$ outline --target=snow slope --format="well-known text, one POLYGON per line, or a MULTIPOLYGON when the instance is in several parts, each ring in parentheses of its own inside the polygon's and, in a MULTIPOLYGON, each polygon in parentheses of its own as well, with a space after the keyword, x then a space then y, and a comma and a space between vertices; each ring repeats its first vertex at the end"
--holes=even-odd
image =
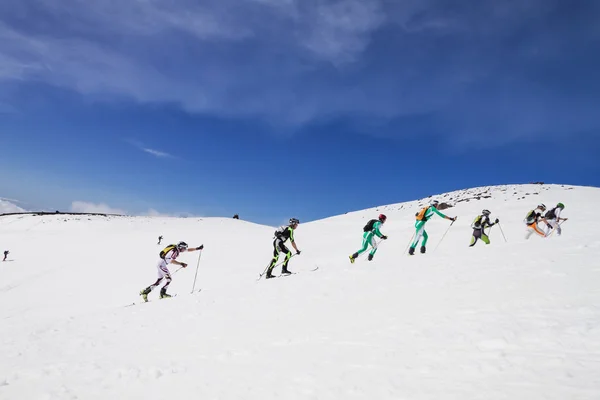
POLYGON ((273 228, 224 218, 185 219, 140 217, 34 216, 0 216, 0 247, 11 249, 10 261, 0 265, 0 399, 356 399, 600 399, 600 240, 596 237, 595 207, 600 201, 600 189, 554 185, 511 185, 467 190, 433 196, 454 206, 444 212, 460 217, 436 249, 450 222, 436 218, 427 223, 430 240, 428 254, 409 257, 404 251, 413 232, 414 215, 423 200, 360 211, 300 225, 295 236, 302 255, 292 258, 290 269, 301 273, 287 277, 256 281, 270 259, 273 228), (175 274, 169 291, 178 297, 157 301, 158 290, 152 293, 150 303, 124 307, 139 300, 138 292, 156 279, 157 235, 162 234, 166 243, 184 240, 193 246, 204 243, 198 276, 199 293, 190 294, 199 253, 181 255, 190 267, 175 274), (523 240, 523 217, 541 201, 549 207, 559 201, 566 204, 563 236, 523 240), (363 258, 351 265, 347 256, 360 247, 363 224, 382 211, 389 217, 382 231, 388 235, 372 263, 363 258), (491 233, 492 245, 468 248, 472 219, 485 207, 501 220, 507 244, 495 226, 491 233))

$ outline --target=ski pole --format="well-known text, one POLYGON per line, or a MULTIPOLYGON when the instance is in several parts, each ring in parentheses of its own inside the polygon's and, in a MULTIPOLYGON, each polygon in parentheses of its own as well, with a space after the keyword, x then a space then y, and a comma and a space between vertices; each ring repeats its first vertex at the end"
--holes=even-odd
POLYGON ((449 226, 448 228, 440 240, 440 241, 436 246, 434 250, 434 252, 435 252, 441 243, 452 226, 455 221, 455 219, 449 226))
POLYGON ((191 294, 194 292, 195 288, 196 280, 198 271, 201 258, 202 252, 202 250, 200 250, 199 256, 198 258, 197 267, 193 284, 193 288, 192 289, 191 294))
POLYGON ((497 226, 498 224, 499 227, 501 231, 503 237, 506 243, 507 241, 507 240, 505 236, 502 228, 499 222, 498 222, 497 226))
POLYGON ((408 243, 403 253, 401 254, 405 254, 408 249, 414 238, 416 233, 413 233, 412 237, 411 235, 411 238, 408 243))
MULTIPOLYGON (((546 237, 550 237, 556 230, 556 228, 553 228, 552 232, 546 237)), ((565 220, 564 220, 558 224, 560 226, 565 222, 567 221, 565 220)))

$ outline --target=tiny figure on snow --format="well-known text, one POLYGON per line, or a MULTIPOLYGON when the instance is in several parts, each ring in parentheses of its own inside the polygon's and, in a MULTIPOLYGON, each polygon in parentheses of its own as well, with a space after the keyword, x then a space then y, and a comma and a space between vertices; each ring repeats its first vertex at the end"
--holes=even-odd
POLYGON ((292 274, 288 269, 288 264, 292 254, 290 250, 285 246, 285 242, 289 239, 291 244, 296 251, 296 255, 300 255, 301 251, 297 248, 294 237, 294 230, 299 226, 299 220, 296 218, 290 218, 288 226, 280 226, 275 232, 275 237, 273 243, 273 258, 267 270, 266 279, 273 278, 272 271, 278 261, 280 253, 285 253, 285 260, 282 266, 281 274, 292 274))
POLYGON ((160 289, 160 299, 171 297, 166 291, 172 280, 170 272, 168 268, 168 264, 177 264, 184 268, 188 265, 182 262, 176 261, 176 258, 183 252, 191 252, 204 249, 202 244, 198 247, 189 249, 187 244, 184 242, 179 242, 177 245, 173 244, 168 246, 161 251, 159 255, 161 259, 157 264, 158 278, 156 282, 140 292, 140 294, 146 303, 148 301, 147 297, 150 292, 159 286, 160 282, 164 279, 166 280, 166 284, 160 289))
POLYGON ((529 211, 524 221, 527 227, 526 228, 525 239, 528 240, 531 235, 535 233, 540 236, 545 238, 546 234, 538 225, 540 220, 548 225, 546 218, 542 215, 546 210, 546 206, 542 203, 537 206, 536 209, 529 211))
POLYGON ((384 214, 380 214, 378 219, 371 219, 363 228, 363 237, 362 246, 360 250, 349 256, 351 263, 354 263, 355 259, 359 257, 359 255, 366 251, 369 245, 372 247, 367 260, 372 261, 375 254, 377 250, 377 242, 375 241, 375 237, 378 237, 385 241, 388 237, 380 232, 380 229, 387 219, 387 218, 384 214))
POLYGON ((490 244, 489 236, 485 232, 485 228, 490 228, 499 222, 498 218, 492 223, 489 217, 491 213, 488 209, 484 209, 481 214, 476 217, 472 224, 473 232, 470 245, 469 247, 473 247, 477 242, 480 238, 486 245, 490 244))
POLYGON ((162 235, 158 237, 158 243, 156 244, 160 245, 163 238, 163 236, 162 235))
POLYGON ((237 214, 236 213, 233 217, 233 219, 239 219, 239 215, 237 214))
POLYGON ((450 220, 454 222, 456 219, 456 217, 449 217, 438 211, 439 202, 435 200, 415 214, 416 218, 415 227, 416 231, 415 233, 414 240, 409 249, 409 255, 414 255, 415 249, 419 242, 422 237, 423 239, 420 249, 421 254, 426 252, 426 246, 428 239, 428 235, 425 229, 425 225, 428 220, 435 214, 442 218, 450 220))
POLYGON ((547 225, 546 236, 549 236, 552 229, 556 229, 556 233, 559 237, 562 232, 561 225, 560 221, 567 221, 569 218, 561 218, 560 214, 565 207, 563 203, 558 203, 556 207, 546 212, 544 216, 546 220, 547 225))
POLYGON ((7 259, 7 255, 8 257, 9 251, 7 250, 5 251, 4 252, 4 257, 3 261, 6 261, 7 259))

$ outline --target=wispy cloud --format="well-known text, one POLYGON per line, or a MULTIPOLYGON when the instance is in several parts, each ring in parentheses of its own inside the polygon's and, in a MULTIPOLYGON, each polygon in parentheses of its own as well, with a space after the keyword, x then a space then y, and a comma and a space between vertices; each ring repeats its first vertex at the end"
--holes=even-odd
POLYGON ((25 212, 26 210, 14 204, 18 201, 11 199, 0 198, 0 214, 9 213, 14 213, 25 212))
POLYGON ((171 154, 164 152, 148 148, 142 148, 142 150, 150 154, 159 158, 169 158, 173 157, 171 154))
MULTIPOLYGON (((167 213, 161 212, 155 209, 151 208, 146 211, 140 212, 130 212, 124 209, 113 207, 104 203, 98 203, 83 201, 73 201, 70 208, 70 212, 87 213, 114 214, 138 216, 161 217, 175 217, 186 218, 199 217, 199 215, 187 212, 167 213)), ((5 209, 17 209, 19 208, 7 202, 0 200, 0 211, 4 209, 3 207, 8 207, 5 209), (10 206, 13 206, 17 208, 7 208, 10 206)), ((19 211, 9 211, 11 212, 17 212, 19 211)), ((10 212, 8 211, 1 211, 4 212, 10 212)))
POLYGON ((175 156, 163 151, 161 151, 147 147, 139 141, 131 139, 125 139, 125 141, 133 146, 138 149, 142 151, 152 155, 158 158, 175 158, 175 156))
MULTIPOLYGON (((575 7, 563 2, 482 0, 474 4, 450 4, 442 0, 409 0, 393 2, 385 0, 330 0, 315 2, 292 0, 147 1, 71 0, 56 1, 26 0, 0 3, 0 81, 43 82, 85 94, 114 95, 117 100, 126 97, 145 104, 174 104, 189 112, 220 117, 257 118, 290 130, 340 117, 352 120, 357 129, 392 135, 450 133, 460 142, 489 141, 499 142, 571 131, 590 131, 600 127, 596 112, 600 96, 595 77, 600 62, 589 50, 600 42, 596 20, 600 13, 600 3, 589 1, 586 7, 575 7), (415 127, 414 119, 427 114, 415 127)), ((166 153, 145 147, 140 150, 165 158, 166 153)))
POLYGON ((126 215, 127 213, 124 209, 115 208, 103 203, 96 203, 81 201, 75 201, 71 203, 70 212, 85 213, 115 214, 126 215))

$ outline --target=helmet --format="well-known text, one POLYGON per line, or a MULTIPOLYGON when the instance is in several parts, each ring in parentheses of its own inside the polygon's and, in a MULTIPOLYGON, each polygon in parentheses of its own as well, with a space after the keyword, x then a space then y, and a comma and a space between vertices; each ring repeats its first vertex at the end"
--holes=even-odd
POLYGON ((487 216, 488 216, 492 213, 489 210, 485 209, 483 210, 482 211, 482 215, 487 216))
POLYGON ((557 209, 558 208, 564 209, 565 207, 563 203, 558 203, 557 205, 557 209))
POLYGON ((380 214, 378 218, 381 222, 385 222, 387 218, 386 215, 382 214, 380 214))
POLYGON ((289 223, 289 225, 299 224, 300 221, 296 218, 290 218, 289 223))
POLYGON ((177 248, 179 251, 186 250, 187 250, 188 246, 185 242, 182 241, 177 244, 177 248))
POLYGON ((439 205, 439 201, 435 200, 433 200, 430 204, 430 206, 437 207, 439 205))
POLYGON ((542 203, 540 203, 537 207, 537 208, 546 209, 546 206, 542 203))

